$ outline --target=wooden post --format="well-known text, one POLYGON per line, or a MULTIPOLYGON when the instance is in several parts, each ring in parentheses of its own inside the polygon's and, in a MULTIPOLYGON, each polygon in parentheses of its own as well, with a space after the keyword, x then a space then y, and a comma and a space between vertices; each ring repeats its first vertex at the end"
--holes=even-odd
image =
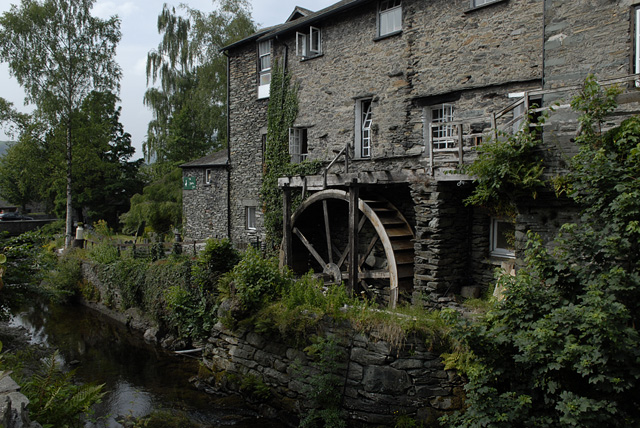
POLYGON ((291 218, 291 190, 288 184, 283 187, 283 235, 284 257, 284 265, 290 267, 292 263, 292 241, 291 218))
POLYGON ((355 289, 358 282, 358 234, 359 212, 359 188, 357 183, 357 179, 353 179, 349 186, 349 260, 349 267, 348 290, 351 294, 355 289))

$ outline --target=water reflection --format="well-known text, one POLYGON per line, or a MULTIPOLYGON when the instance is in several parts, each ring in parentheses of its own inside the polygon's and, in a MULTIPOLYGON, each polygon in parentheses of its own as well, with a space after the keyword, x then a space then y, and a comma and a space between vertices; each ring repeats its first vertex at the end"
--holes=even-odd
POLYGON ((121 427, 117 420, 127 416, 139 417, 148 415, 154 410, 178 410, 186 412, 191 418, 206 427, 231 426, 246 428, 258 426, 276 428, 285 426, 272 421, 261 420, 253 413, 241 408, 223 408, 211 395, 195 390, 187 380, 198 372, 198 360, 173 355, 144 342, 141 335, 93 310, 80 306, 60 306, 37 302, 13 316, 11 324, 24 327, 29 333, 32 343, 58 349, 60 353, 60 363, 76 369, 78 378, 84 382, 104 383, 108 394, 95 409, 95 422, 88 423, 86 427, 121 427))

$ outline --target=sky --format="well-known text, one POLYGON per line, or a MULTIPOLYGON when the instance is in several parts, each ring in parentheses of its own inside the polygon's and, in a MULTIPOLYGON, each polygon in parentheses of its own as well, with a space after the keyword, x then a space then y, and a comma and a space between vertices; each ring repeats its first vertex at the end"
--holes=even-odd
MULTIPOLYGON (((131 134, 133 144, 136 150, 135 158, 142 157, 142 144, 146 136, 147 125, 151 118, 151 113, 142 102, 143 96, 147 88, 145 70, 147 53, 158 46, 161 38, 157 31, 157 18, 165 2, 176 7, 183 2, 195 9, 205 12, 211 11, 214 7, 214 0, 184 0, 180 1, 160 0, 96 0, 92 15, 104 18, 117 14, 121 19, 122 38, 118 46, 116 59, 123 71, 120 96, 122 109, 121 118, 125 131, 131 134)), ((322 9, 336 2, 338 0, 250 0, 252 7, 252 15, 259 28, 284 23, 296 6, 300 6, 315 11, 322 9)), ((24 105, 24 92, 15 79, 11 77, 6 63, 0 63, 0 97, 12 102, 17 110, 25 112, 33 111, 33 107, 24 105)), ((0 0, 0 14, 8 11, 13 3, 18 5, 21 0, 0 0)), ((0 127, 0 141, 11 140, 0 127)))

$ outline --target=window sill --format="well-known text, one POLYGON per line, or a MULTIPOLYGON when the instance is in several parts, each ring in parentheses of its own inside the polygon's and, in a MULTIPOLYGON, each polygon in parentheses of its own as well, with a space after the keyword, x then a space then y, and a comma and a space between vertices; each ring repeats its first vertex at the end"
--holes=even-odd
POLYGON ((507 251, 497 251, 495 250, 490 252, 491 257, 506 259, 515 259, 515 253, 507 251))
POLYGON ((322 53, 319 54, 311 56, 301 57, 300 62, 304 62, 312 60, 318 58, 322 57, 325 55, 322 53))
POLYGON ((504 3, 505 3, 509 0, 498 0, 493 2, 484 4, 482 5, 473 7, 468 9, 463 12, 465 14, 472 13, 478 10, 483 9, 497 4, 504 3))
POLYGON ((398 31, 393 32, 380 36, 375 37, 373 40, 375 42, 389 38, 401 35, 403 31, 402 30, 398 30, 398 31))

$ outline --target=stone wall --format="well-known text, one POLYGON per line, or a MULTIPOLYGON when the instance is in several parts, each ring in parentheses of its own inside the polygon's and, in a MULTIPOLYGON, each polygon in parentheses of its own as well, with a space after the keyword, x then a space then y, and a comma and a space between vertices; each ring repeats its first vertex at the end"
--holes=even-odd
POLYGON ((488 7, 470 11, 468 0, 439 0, 426 4, 421 0, 403 1, 403 32, 389 37, 376 38, 377 3, 372 2, 316 24, 322 31, 322 56, 305 59, 295 56, 295 32, 279 36, 276 46, 277 56, 288 58, 288 69, 299 88, 300 112, 294 125, 308 128, 309 158, 330 161, 347 143, 353 144, 356 99, 372 98, 373 130, 372 159, 355 162, 352 167, 358 170, 388 170, 404 167, 416 167, 422 157, 424 144, 423 99, 431 97, 435 104, 439 102, 434 97, 451 93, 456 98, 466 91, 474 92, 469 101, 456 106, 456 117, 461 118, 498 110, 509 104, 508 92, 530 89, 532 81, 538 89, 542 75, 542 2, 538 0, 499 2, 488 7))
MULTIPOLYGON (((430 427, 441 414, 462 408, 462 379, 451 371, 446 371, 438 354, 427 349, 424 341, 416 337, 408 338, 401 346, 394 346, 375 334, 365 335, 357 333, 355 326, 348 325, 338 326, 327 325, 327 335, 336 339, 345 358, 338 372, 343 386, 334 393, 343 395, 341 403, 352 424, 361 424, 367 426, 393 426, 395 417, 399 414, 406 414, 428 422, 430 427)), ((248 330, 230 331, 218 323, 203 353, 204 363, 214 374, 208 379, 214 388, 237 390, 244 379, 253 377, 259 379, 269 387, 271 392, 270 403, 300 414, 308 409, 309 401, 307 394, 313 376, 318 374, 307 355, 299 347, 288 344, 279 336, 273 337, 260 335, 248 330)))
POLYGON ((183 190, 183 229, 184 241, 197 240, 205 240, 209 238, 215 238, 219 239, 228 237, 228 208, 227 204, 228 192, 228 171, 226 167, 217 166, 206 168, 183 168, 183 178, 190 177, 196 177, 196 189, 188 190, 183 190), (212 171, 210 183, 205 183, 205 172, 208 168, 212 171))
POLYGON ((412 192, 416 213, 415 270, 413 302, 434 308, 446 306, 454 302, 453 295, 460 294, 462 287, 473 284, 470 261, 472 240, 472 209, 463 205, 463 199, 471 192, 471 185, 458 186, 457 182, 445 182, 425 181, 412 184, 412 192))
POLYGON ((231 239, 234 245, 241 247, 264 239, 262 215, 262 205, 259 199, 263 170, 262 135, 266 133, 267 120, 266 115, 268 99, 257 100, 257 51, 254 42, 237 49, 229 53, 230 69, 230 87, 229 91, 230 109, 230 127, 229 134, 231 178, 230 184, 231 196, 231 239), (256 207, 256 230, 249 230, 246 226, 246 210, 248 206, 256 207))
MULTIPOLYGON (((634 39, 633 5, 638 1, 630 0, 620 0, 616 1, 604 0, 578 1, 574 0, 545 0, 544 89, 552 89, 561 86, 580 85, 591 72, 602 80, 624 76, 633 73, 634 53, 634 39)), ((549 125, 545 127, 544 142, 547 155, 547 175, 552 176, 563 173, 567 166, 566 160, 577 153, 578 147, 573 141, 577 130, 577 115, 569 109, 562 109, 553 113, 548 120, 549 125)), ((578 91, 572 91, 545 96, 544 105, 568 103, 578 91)))

